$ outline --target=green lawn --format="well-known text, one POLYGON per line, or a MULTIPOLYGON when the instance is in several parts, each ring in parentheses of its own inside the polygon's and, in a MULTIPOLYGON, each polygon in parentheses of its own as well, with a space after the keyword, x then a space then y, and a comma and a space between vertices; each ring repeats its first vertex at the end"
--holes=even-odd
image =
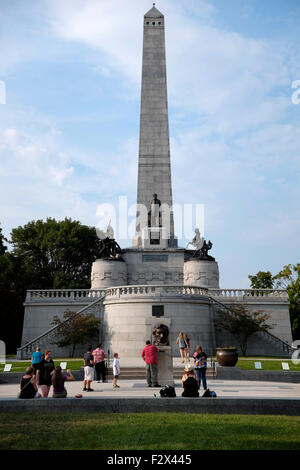
MULTIPOLYGON (((60 365, 61 362, 67 362, 67 368, 73 370, 78 370, 84 365, 83 363, 83 359, 77 359, 79 358, 73 359, 53 358, 55 365, 60 365)), ((9 358, 5 361, 10 364, 11 362, 12 366, 11 372, 21 372, 25 371, 26 368, 31 365, 31 361, 9 362, 9 358)), ((3 372, 4 368, 4 364, 0 364, 0 372, 3 372)))
POLYGON ((62 414, 32 413, 2 413, 0 423, 0 450, 7 450, 106 449, 116 450, 133 449, 140 450, 145 449, 152 450, 156 449, 183 450, 204 449, 287 450, 300 449, 300 417, 277 416, 227 415, 204 415, 172 413, 110 414, 66 413, 62 414))
MULTIPOLYGON (((256 361, 260 361, 262 364, 262 370, 283 370, 280 362, 288 362, 290 367, 290 371, 300 371, 300 365, 294 365, 291 360, 286 359, 270 358, 268 359, 264 357, 240 357, 237 366, 245 370, 255 370, 254 363, 256 361)), ((68 358, 53 358, 55 365, 59 365, 61 361, 62 362, 67 362, 67 368, 74 370, 79 370, 83 365, 83 359, 79 358, 70 359, 68 358)), ((11 362, 13 365, 11 371, 14 372, 18 372, 25 371, 26 367, 30 366, 32 361, 11 362)), ((2 363, 0 366, 0 372, 3 372, 4 366, 2 363)), ((10 363, 9 358, 7 358, 7 363, 10 363)), ((210 360, 209 363, 210 366, 210 360)))
POLYGON ((300 371, 300 364, 296 365, 293 364, 291 360, 284 359, 280 360, 264 360, 259 358, 255 359, 243 358, 239 358, 237 365, 239 367, 244 370, 255 370, 255 366, 254 363, 258 361, 261 362, 262 368, 264 370, 283 370, 282 368, 282 364, 280 363, 284 362, 288 363, 291 371, 300 371))

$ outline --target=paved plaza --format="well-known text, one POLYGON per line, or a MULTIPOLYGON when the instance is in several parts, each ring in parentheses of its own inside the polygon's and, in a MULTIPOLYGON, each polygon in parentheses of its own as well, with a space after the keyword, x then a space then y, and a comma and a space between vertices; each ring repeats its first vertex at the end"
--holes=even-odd
MULTIPOLYGON (((208 384, 209 388, 217 393, 217 397, 232 398, 292 398, 300 399, 300 384, 268 382, 240 381, 232 381, 210 380, 208 384)), ((86 392, 82 391, 82 381, 68 382, 66 385, 69 397, 73 397, 78 394, 82 394, 86 398, 135 398, 147 398, 154 397, 154 394, 159 395, 159 388, 148 388, 145 380, 119 380, 120 389, 113 389, 111 382, 107 383, 101 383, 93 382, 92 386, 95 392, 86 392)), ((2 384, 0 387, 0 399, 15 398, 19 390, 18 384, 2 384)), ((180 380, 176 380, 175 383, 177 396, 180 396, 182 392, 180 380)), ((204 392, 200 389, 200 395, 204 392)), ((49 396, 51 397, 51 391, 49 396)))

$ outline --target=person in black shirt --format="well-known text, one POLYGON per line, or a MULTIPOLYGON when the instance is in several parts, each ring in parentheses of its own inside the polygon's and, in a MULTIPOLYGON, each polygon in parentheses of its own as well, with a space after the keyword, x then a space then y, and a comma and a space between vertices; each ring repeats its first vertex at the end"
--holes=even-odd
POLYGON ((40 369, 37 370, 37 385, 41 385, 42 394, 44 398, 47 398, 52 384, 52 375, 55 368, 54 362, 51 358, 51 352, 50 350, 46 350, 40 363, 40 369))
POLYGON ((38 398, 41 396, 38 392, 38 388, 36 384, 36 379, 34 374, 35 370, 32 366, 31 366, 26 369, 25 374, 22 378, 20 384, 20 392, 18 396, 19 398, 24 399, 29 399, 38 398))
POLYGON ((92 391, 94 390, 91 388, 91 384, 94 378, 94 358, 92 352, 93 347, 89 346, 88 350, 84 355, 84 384, 83 391, 93 392, 92 391))
POLYGON ((182 394, 183 397, 199 397, 198 386, 198 382, 195 377, 195 373, 192 367, 193 366, 187 365, 184 372, 184 376, 182 378, 182 385, 184 389, 183 393, 182 394))

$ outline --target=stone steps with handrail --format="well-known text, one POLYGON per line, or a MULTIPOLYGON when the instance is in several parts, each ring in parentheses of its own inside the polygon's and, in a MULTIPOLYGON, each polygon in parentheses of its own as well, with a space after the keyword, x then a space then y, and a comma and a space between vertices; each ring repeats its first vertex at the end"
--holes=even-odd
MULTIPOLYGON (((266 331, 264 332, 260 332, 260 334, 264 336, 268 341, 275 345, 278 349, 280 348, 283 352, 287 352, 291 354, 292 354, 294 350, 291 345, 290 345, 274 335, 271 333, 266 331)), ((217 305, 230 312, 232 312, 229 306, 217 300, 213 297, 210 296, 209 298, 211 302, 212 303, 217 305)))

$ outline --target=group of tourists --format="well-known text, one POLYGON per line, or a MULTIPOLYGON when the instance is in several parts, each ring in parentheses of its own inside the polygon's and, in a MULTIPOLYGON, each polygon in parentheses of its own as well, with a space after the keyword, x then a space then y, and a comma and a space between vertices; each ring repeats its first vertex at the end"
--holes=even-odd
MULTIPOLYGON (((101 377, 103 383, 107 382, 106 377, 106 370, 105 359, 107 356, 100 344, 95 350, 90 346, 87 351, 84 355, 84 380, 83 391, 90 392, 95 391, 91 387, 92 381, 96 372, 96 379, 99 384, 101 377)), ((118 353, 114 353, 113 370, 113 388, 120 388, 117 382, 119 377, 120 371, 120 366, 119 362, 118 353)))
POLYGON ((199 397, 199 391, 202 381, 203 389, 206 390, 207 388, 206 376, 207 364, 207 356, 200 345, 198 345, 194 354, 193 355, 194 365, 187 363, 185 367, 184 372, 182 379, 182 383, 183 391, 182 396, 187 397, 199 397))
MULTIPOLYGON (((63 371, 61 366, 55 366, 54 362, 51 357, 51 352, 48 348, 42 355, 40 348, 36 348, 36 351, 32 355, 32 365, 26 369, 25 374, 21 380, 19 398, 48 398, 51 387, 53 388, 52 395, 53 398, 63 398, 67 397, 66 382, 75 380, 70 370, 63 371), (41 394, 37 391, 40 386, 41 394)), ((182 383, 183 391, 182 396, 191 397, 199 396, 199 391, 202 382, 203 389, 207 389, 206 377, 207 363, 207 355, 198 344, 192 357, 193 365, 189 359, 190 345, 190 341, 186 334, 180 332, 176 342, 179 346, 181 354, 181 360, 186 362, 182 379, 182 383)), ((96 375, 96 379, 99 384, 102 379, 103 383, 107 382, 106 377, 107 370, 105 362, 106 354, 99 343, 96 349, 89 347, 83 357, 84 361, 84 376, 83 391, 88 392, 93 392, 91 385, 96 375)), ((158 383, 158 365, 157 367, 159 349, 148 340, 141 354, 146 366, 146 378, 148 387, 162 387, 158 383)), ((120 366, 118 353, 114 353, 113 370, 113 388, 120 388, 117 382, 120 374, 120 366)))
POLYGON ((27 368, 24 375, 21 380, 19 398, 29 399, 34 398, 41 398, 39 397, 47 398, 49 394, 51 386, 53 387, 53 391, 52 398, 63 398, 67 396, 67 392, 65 386, 65 381, 75 381, 74 377, 69 369, 64 372, 60 366, 55 366, 54 362, 51 358, 51 352, 48 348, 42 355, 40 348, 36 348, 36 350, 32 355, 32 365, 27 368), (38 387, 40 387, 42 393, 38 393, 38 387))

